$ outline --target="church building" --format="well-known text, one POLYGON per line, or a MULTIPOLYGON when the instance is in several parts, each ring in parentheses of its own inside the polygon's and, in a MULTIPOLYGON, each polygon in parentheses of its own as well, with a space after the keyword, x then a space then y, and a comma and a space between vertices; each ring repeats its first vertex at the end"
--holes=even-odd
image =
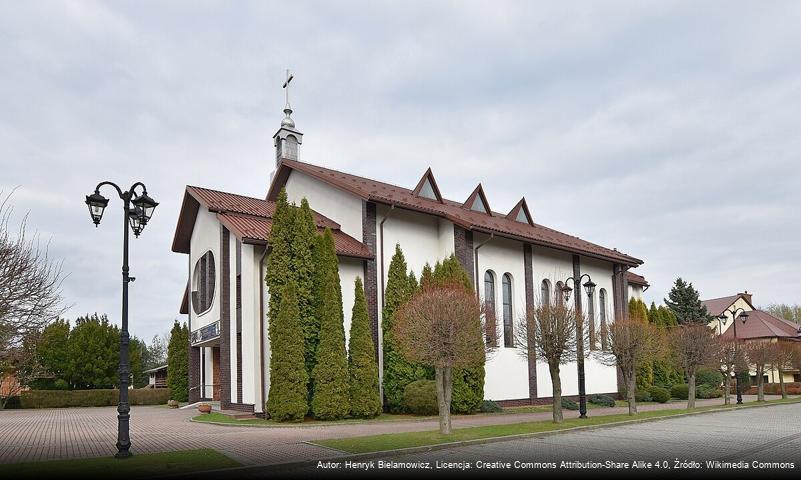
MULTIPOLYGON (((573 278, 584 278, 572 287, 572 301, 581 294, 584 312, 594 320, 585 324, 592 336, 599 336, 603 326, 626 314, 629 296, 639 297, 648 285, 644 278, 628 271, 644 262, 631 256, 540 225, 523 197, 505 213, 493 210, 480 182, 466 199, 454 200, 443 197, 431 168, 422 173, 417 185, 399 186, 339 171, 300 158, 303 135, 296 127, 288 101, 281 124, 274 136, 275 168, 263 199, 187 185, 172 245, 173 252, 186 254, 187 284, 180 311, 188 316, 190 335, 189 355, 190 401, 219 400, 222 408, 263 414, 270 383, 270 350, 266 318, 269 293, 264 281, 275 200, 283 187, 292 203, 307 198, 319 229, 331 228, 339 261, 346 335, 349 329, 355 278, 363 278, 374 342, 381 372, 381 315, 388 268, 397 243, 402 249, 410 269, 419 274, 425 266, 455 254, 473 280, 476 291, 495 314, 498 346, 486 361, 485 397, 507 405, 541 403, 552 395, 547 365, 520 355, 513 342, 516 319, 537 302, 564 301, 563 286, 573 278), (595 285, 590 291, 582 286, 589 277, 595 285)), ((590 350, 601 348, 601 341, 588 344, 585 365, 587 394, 618 392, 617 371, 595 359, 590 350)), ((576 362, 562 368, 563 395, 579 393, 576 362)))

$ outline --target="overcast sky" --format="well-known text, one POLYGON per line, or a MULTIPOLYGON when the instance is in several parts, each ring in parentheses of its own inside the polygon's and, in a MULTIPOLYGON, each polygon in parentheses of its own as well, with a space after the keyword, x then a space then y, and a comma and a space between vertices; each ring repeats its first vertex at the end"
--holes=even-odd
POLYGON ((482 181, 492 209, 506 212, 525 194, 536 222, 645 259, 638 271, 652 283, 646 299, 660 301, 678 275, 694 283, 705 299, 749 290, 757 304, 801 302, 801 55, 800 2, 409 2, 64 2, 2 0, 0 10, 0 190, 19 187, 13 197, 18 217, 29 210, 29 225, 47 239, 69 275, 63 287, 71 318, 86 312, 107 312, 114 322, 120 318, 121 202, 114 197, 99 229, 92 227, 83 197, 105 178, 127 186, 140 179, 161 204, 141 238, 131 241, 131 332, 146 339, 167 332, 176 317, 188 273, 186 256, 169 251, 185 185, 192 184, 263 198, 273 164, 272 136, 282 118, 284 68, 294 71, 291 99, 298 128, 304 133, 303 160, 412 188, 430 165, 446 198, 463 199, 482 181))

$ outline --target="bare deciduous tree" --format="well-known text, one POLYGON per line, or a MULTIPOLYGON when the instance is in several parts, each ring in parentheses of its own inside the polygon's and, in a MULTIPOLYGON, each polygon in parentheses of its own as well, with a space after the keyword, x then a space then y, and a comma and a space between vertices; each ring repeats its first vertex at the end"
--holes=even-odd
POLYGON ((757 401, 764 401, 764 379, 766 366, 770 364, 773 360, 773 347, 769 339, 763 340, 752 340, 745 343, 745 351, 748 363, 754 368, 756 374, 757 384, 757 401))
POLYGON ((35 370, 31 367, 35 362, 35 340, 46 325, 65 311, 61 295, 61 284, 63 277, 60 263, 49 257, 47 247, 40 244, 37 235, 30 239, 26 234, 26 218, 14 232, 10 227, 12 210, 10 203, 11 195, 7 195, 0 203, 0 383, 15 384, 24 382, 26 373, 35 370))
POLYGON ((619 368, 625 384, 629 415, 637 415, 637 408, 635 395, 636 389, 636 373, 638 368, 644 364, 660 357, 663 351, 662 331, 644 319, 626 316, 611 323, 604 332, 607 349, 596 353, 601 362, 609 366, 615 366, 619 368))
POLYGON ((688 383, 688 409, 695 408, 696 373, 699 368, 716 364, 720 357, 719 351, 720 345, 714 330, 705 325, 699 324, 686 324, 673 327, 670 336, 671 351, 674 360, 678 366, 684 369, 688 383))
POLYGON ((718 349, 719 354, 721 371, 724 375, 725 379, 724 402, 727 405, 731 403, 731 382, 732 376, 736 373, 747 369, 747 364, 745 360, 743 349, 738 346, 737 341, 733 339, 728 339, 718 336, 718 340, 719 344, 718 349))
POLYGON ((482 324, 482 305, 479 299, 462 285, 457 283, 425 286, 410 299, 396 310, 393 332, 403 355, 409 360, 434 367, 439 414, 440 434, 451 434, 451 419, 450 415, 453 381, 452 373, 454 368, 465 368, 481 364, 485 358, 485 333, 482 324))
POLYGON ((781 395, 783 399, 787 399, 787 394, 784 379, 784 373, 788 368, 792 368, 792 364, 794 353, 798 345, 795 342, 780 341, 771 343, 771 362, 778 372, 781 395))
POLYGON ((577 323, 578 317, 574 309, 563 302, 555 302, 555 306, 541 303, 529 309, 526 315, 518 320, 515 330, 515 343, 519 353, 527 358, 544 360, 548 365, 552 386, 553 408, 553 421, 560 424, 563 420, 562 403, 562 392, 560 374, 560 366, 576 360, 577 354, 577 323))

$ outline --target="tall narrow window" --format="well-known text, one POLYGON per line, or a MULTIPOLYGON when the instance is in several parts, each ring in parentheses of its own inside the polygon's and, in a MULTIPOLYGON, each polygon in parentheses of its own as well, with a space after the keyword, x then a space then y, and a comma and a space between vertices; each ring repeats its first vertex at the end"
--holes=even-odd
POLYGON ((564 284, 561 280, 556 283, 555 292, 555 297, 559 306, 564 305, 565 302, 564 297, 564 284))
POLYGON ((494 292, 495 279, 494 274, 489 270, 485 272, 484 281, 484 299, 486 312, 485 313, 485 328, 486 342, 488 346, 497 347, 497 332, 495 308, 495 290, 494 292))
POLYGON ((605 289, 600 289, 599 294, 599 311, 600 317, 601 339, 601 350, 607 350, 608 346, 607 341, 607 325, 606 314, 607 308, 606 293, 605 289))
POLYGON ((596 326, 594 310, 594 293, 589 293, 587 299, 587 316, 589 323, 589 350, 596 350, 597 346, 596 331, 596 326))
POLYGON ((503 311, 504 333, 504 347, 514 347, 512 320, 512 283, 510 274, 507 273, 503 275, 502 287, 503 299, 503 311))
POLYGON ((544 279, 541 284, 540 301, 542 305, 546 306, 550 306, 550 297, 551 287, 550 282, 546 279, 544 279))

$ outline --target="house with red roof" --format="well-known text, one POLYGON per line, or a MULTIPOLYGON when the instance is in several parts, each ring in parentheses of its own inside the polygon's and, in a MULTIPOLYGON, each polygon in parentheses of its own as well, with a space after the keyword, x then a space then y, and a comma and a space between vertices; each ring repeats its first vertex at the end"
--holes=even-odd
MULTIPOLYGON (((714 319, 709 325, 717 331, 724 338, 746 342, 757 341, 782 342, 801 342, 801 325, 773 315, 765 311, 755 308, 752 302, 752 295, 747 291, 734 295, 702 301, 708 312, 714 319)), ((801 382, 801 370, 784 370, 784 382, 801 382)), ((766 374, 768 382, 775 383, 779 381, 779 370, 768 368, 766 374)))
MULTIPOLYGON (((639 297, 648 284, 643 277, 629 272, 644 261, 612 248, 604 247, 537 223, 534 211, 523 197, 507 211, 493 210, 490 197, 479 182, 467 199, 448 199, 441 192, 431 168, 425 170, 416 185, 400 186, 336 170, 299 158, 303 135, 296 127, 287 104, 286 115, 274 137, 275 167, 263 198, 219 191, 211 188, 187 185, 171 249, 187 256, 187 284, 179 311, 187 316, 190 329, 190 400, 219 400, 222 407, 262 413, 270 385, 270 348, 267 333, 267 292, 264 279, 276 198, 284 188, 291 203, 308 199, 318 229, 331 228, 338 257, 346 334, 349 330, 355 278, 363 279, 380 372, 383 366, 381 316, 389 264, 396 245, 400 245, 410 269, 419 274, 424 267, 454 254, 473 280, 476 290, 497 319, 498 349, 487 359, 484 397, 510 404, 529 404, 549 399, 552 390, 547 366, 518 355, 514 343, 515 320, 537 302, 559 301, 570 278, 584 278, 577 285, 570 284, 574 300, 580 294, 591 336, 598 336, 603 326, 626 314, 629 295, 639 297), (589 277, 596 286, 589 292, 583 287, 589 277)), ((618 389, 617 372, 588 355, 585 364, 587 393, 615 393, 618 389)), ((578 366, 574 362, 561 370, 564 395, 578 394, 578 366)), ((588 351, 598 347, 599 341, 586 346, 588 351)))

